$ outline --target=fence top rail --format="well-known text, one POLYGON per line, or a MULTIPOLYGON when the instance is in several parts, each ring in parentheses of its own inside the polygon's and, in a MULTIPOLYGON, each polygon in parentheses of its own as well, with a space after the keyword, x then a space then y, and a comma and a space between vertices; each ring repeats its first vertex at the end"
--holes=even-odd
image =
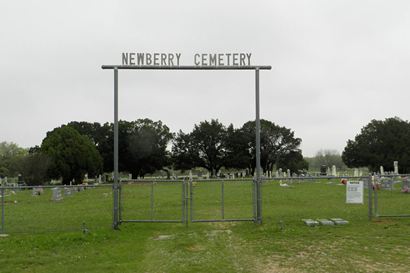
POLYGON ((114 185, 112 184, 90 184, 86 185, 82 184, 77 184, 79 185, 45 185, 25 186, 1 186, 0 184, 0 189, 24 189, 43 188, 45 189, 50 188, 81 188, 79 187, 88 188, 101 188, 106 187, 104 188, 110 187, 110 188, 114 185))
POLYGON ((144 66, 128 65, 102 65, 101 68, 104 69, 123 69, 146 70, 270 70, 273 68, 269 65, 263 65, 243 66, 193 66, 195 65, 187 66, 158 66, 148 65, 144 66))

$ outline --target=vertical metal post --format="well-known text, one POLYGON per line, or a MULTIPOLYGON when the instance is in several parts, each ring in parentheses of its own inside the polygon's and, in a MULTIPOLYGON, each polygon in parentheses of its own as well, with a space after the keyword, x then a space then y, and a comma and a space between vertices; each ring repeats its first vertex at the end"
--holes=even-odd
POLYGON ((221 215, 222 219, 225 219, 224 210, 224 180, 222 180, 221 183, 221 215))
POLYGON ((3 187, 2 186, 1 193, 1 205, 2 209, 0 210, 2 210, 1 221, 1 230, 0 234, 4 234, 5 232, 4 226, 5 224, 5 205, 4 207, 5 191, 3 187))
POLYGON ((192 223, 193 217, 193 205, 194 207, 193 198, 193 193, 194 195, 193 188, 193 184, 191 180, 189 181, 190 195, 190 220, 192 223))
POLYGON ((119 186, 118 171, 118 69, 114 67, 114 172, 113 195, 113 228, 118 230, 119 221, 118 223, 119 217, 119 205, 118 207, 119 201, 119 194, 118 190, 119 186))
POLYGON ((368 215, 369 221, 371 221, 373 217, 373 185, 371 177, 368 180, 368 215))
POLYGON ((259 68, 255 68, 255 97, 256 113, 255 128, 256 136, 255 134, 256 140, 256 200, 256 221, 259 225, 262 223, 261 194, 261 179, 260 148, 260 107, 259 84, 259 68))
POLYGON ((377 187, 375 187, 374 192, 374 213, 375 217, 378 217, 379 213, 378 212, 378 191, 377 187))
POLYGON ((150 215, 152 221, 154 218, 154 181, 151 182, 150 200, 150 215))
POLYGON ((185 221, 185 211, 186 199, 185 194, 186 196, 185 191, 185 182, 183 181, 181 182, 182 186, 182 198, 181 202, 182 200, 181 206, 182 210, 181 217, 181 222, 184 223, 185 221))

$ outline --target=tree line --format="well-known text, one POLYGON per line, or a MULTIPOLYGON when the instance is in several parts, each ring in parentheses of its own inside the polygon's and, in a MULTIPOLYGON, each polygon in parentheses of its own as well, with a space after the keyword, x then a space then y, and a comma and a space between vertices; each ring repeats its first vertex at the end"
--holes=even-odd
MULTIPOLYGON (((192 132, 186 133, 180 131, 174 134, 162 121, 153 121, 149 119, 139 119, 134 121, 119 120, 119 171, 131 173, 133 178, 141 177, 162 170, 170 174, 171 170, 187 170, 198 167, 208 170, 211 176, 216 176, 221 168, 243 170, 252 175, 255 170, 255 121, 246 122, 241 128, 235 128, 232 124, 225 126, 216 119, 195 124, 192 132)), ((18 172, 23 174, 25 181, 30 184, 41 184, 47 179, 61 179, 65 185, 70 182, 81 183, 86 173, 91 177, 106 172, 113 172, 113 124, 108 122, 104 124, 74 121, 49 131, 40 145, 29 149, 14 169, 10 169, 9 174, 18 172)), ((271 170, 274 166, 278 168, 289 169, 294 173, 309 167, 303 157, 300 149, 301 139, 296 137, 293 131, 267 120, 261 120, 261 166, 264 172, 271 170)))
MULTIPOLYGON (((226 126, 217 120, 204 121, 194 125, 193 131, 186 133, 180 131, 174 134, 163 122, 147 119, 139 119, 135 121, 119 121, 119 171, 131 173, 134 178, 141 177, 159 170, 169 173, 173 170, 187 170, 198 167, 206 168, 213 177, 222 169, 246 170, 251 176, 255 170, 255 122, 250 120, 237 129, 231 124, 226 126)), ((322 150, 313 158, 303 158, 300 148, 301 139, 296 137, 291 129, 279 126, 269 120, 261 120, 261 166, 264 172, 274 169, 290 169, 292 173, 308 169, 309 165, 314 169, 318 169, 321 165, 336 165, 338 169, 366 167, 376 173, 382 165, 386 171, 393 171, 393 161, 399 161, 399 173, 410 173, 410 123, 396 117, 382 120, 373 120, 361 129, 354 139, 348 140, 341 157, 336 151, 322 150)), ((62 179, 64 183, 80 183, 86 174, 91 176, 113 171, 113 124, 108 122, 104 124, 74 121, 49 131, 40 146, 24 149, 13 143, 0 142, 0 177, 22 175, 28 184, 41 184, 48 179, 62 179)))

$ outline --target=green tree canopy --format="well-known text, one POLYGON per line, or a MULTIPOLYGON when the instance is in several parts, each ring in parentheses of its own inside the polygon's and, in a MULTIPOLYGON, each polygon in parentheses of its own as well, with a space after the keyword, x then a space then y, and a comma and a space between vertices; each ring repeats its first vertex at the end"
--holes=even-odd
POLYGON ((175 139, 172 150, 175 167, 182 169, 189 169, 195 167, 202 167, 208 170, 212 176, 215 176, 221 168, 225 165, 226 159, 227 128, 215 118, 210 121, 204 121, 195 125, 193 131, 189 134, 185 134, 180 131, 175 139))
MULTIPOLYGON (((299 146, 301 142, 301 139, 294 136, 294 132, 287 128, 279 126, 270 121, 262 119, 260 136, 261 140, 261 166, 264 172, 272 170, 274 165, 278 163, 281 158, 285 157, 292 152, 300 152, 299 146)), ((255 121, 248 121, 241 128, 233 131, 229 129, 228 152, 228 165, 231 167, 237 167, 248 168, 253 174, 256 164, 256 156, 255 125, 255 121)))
POLYGON ((50 178, 62 178, 65 185, 72 180, 79 184, 83 179, 86 172, 92 176, 101 172, 102 168, 102 159, 92 141, 86 136, 81 135, 78 131, 69 126, 62 125, 62 127, 56 128, 52 131, 47 133, 46 137, 43 141, 41 147, 41 151, 50 158, 51 161, 49 171, 50 178))
POLYGON ((28 152, 26 149, 20 147, 16 144, 12 142, 0 142, 0 177, 11 176, 15 176, 18 174, 21 161, 28 152))
POLYGON ((378 120, 373 120, 368 124, 362 128, 360 134, 357 135, 354 140, 348 140, 347 144, 342 154, 342 158, 345 164, 350 167, 367 167, 372 171, 378 171, 380 166, 384 166, 385 171, 393 171, 393 161, 399 161, 399 172, 406 173, 410 172, 410 123, 399 118, 394 118, 388 118, 384 121, 378 120))

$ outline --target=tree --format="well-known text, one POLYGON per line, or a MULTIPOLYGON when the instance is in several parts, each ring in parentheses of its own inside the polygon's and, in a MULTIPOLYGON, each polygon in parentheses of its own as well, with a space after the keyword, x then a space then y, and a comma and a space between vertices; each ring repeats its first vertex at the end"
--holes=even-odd
POLYGON ((42 185, 46 182, 48 173, 51 163, 50 157, 39 151, 40 152, 32 152, 25 156, 22 160, 20 168, 20 171, 23 177, 25 183, 29 185, 42 185))
POLYGON ((342 154, 342 158, 345 164, 349 167, 367 167, 372 171, 378 171, 380 166, 383 166, 386 171, 393 171, 393 161, 399 161, 399 171, 402 173, 408 173, 410 170, 410 122, 404 121, 397 117, 393 118, 388 118, 383 121, 377 120, 373 120, 368 124, 362 128, 360 134, 357 135, 354 140, 348 140, 345 148, 342 154))
POLYGON ((306 159, 308 160, 310 169, 315 170, 319 170, 322 165, 326 165, 328 167, 335 165, 337 169, 342 170, 346 169, 347 167, 344 163, 340 154, 335 150, 321 150, 316 153, 316 156, 306 159))
POLYGON ((290 151, 289 153, 284 155, 285 156, 280 157, 277 163, 277 167, 282 169, 285 170, 289 169, 291 173, 295 173, 299 174, 304 171, 308 170, 309 166, 309 164, 303 157, 302 153, 299 151, 290 151))
POLYGON ((63 179, 63 183, 66 184, 73 180, 76 183, 80 183, 83 179, 85 174, 87 173, 92 176, 101 172, 102 168, 102 159, 95 146, 89 138, 80 134, 80 133, 71 127, 63 125, 62 127, 56 128, 52 131, 47 133, 46 137, 43 141, 41 147, 41 151, 50 158, 51 162, 48 174, 50 178, 59 179, 60 177, 63 179))
MULTIPOLYGON (((261 140, 261 167, 264 172, 273 169, 273 166, 277 164, 281 158, 286 156, 292 152, 300 152, 299 146, 301 143, 301 139, 294 136, 294 132, 287 128, 279 126, 270 121, 262 119, 261 124, 260 138, 261 140)), ((237 131, 239 132, 233 134, 234 140, 229 139, 228 142, 230 158, 234 154, 240 154, 241 162, 248 158, 247 166, 253 175, 256 164, 256 158, 255 121, 248 121, 237 131)))
POLYGON ((18 146, 18 145, 12 142, 0 142, 0 177, 11 176, 17 176, 18 172, 21 161, 27 153, 27 150, 18 146))
POLYGON ((96 122, 91 123, 83 121, 81 122, 73 121, 67 124, 67 125, 75 129, 82 135, 88 136, 95 145, 101 156, 103 160, 103 170, 110 173, 113 169, 113 125, 108 122, 102 125, 100 123, 96 122))
POLYGON ((155 172, 157 170, 161 170, 165 167, 171 164, 170 159, 170 155, 166 147, 173 137, 173 135, 170 131, 169 128, 160 121, 155 122, 149 119, 139 119, 133 122, 120 121, 119 129, 119 154, 120 170, 128 171, 132 173, 133 177, 142 176, 146 174, 155 172))
POLYGON ((227 130, 225 126, 217 120, 212 119, 211 121, 205 121, 201 122, 197 125, 195 125, 193 131, 189 134, 185 134, 180 131, 175 140, 172 148, 173 154, 173 160, 176 168, 185 169, 189 169, 195 167, 202 167, 208 170, 211 174, 211 176, 216 176, 219 171, 226 163, 226 152, 227 130))

